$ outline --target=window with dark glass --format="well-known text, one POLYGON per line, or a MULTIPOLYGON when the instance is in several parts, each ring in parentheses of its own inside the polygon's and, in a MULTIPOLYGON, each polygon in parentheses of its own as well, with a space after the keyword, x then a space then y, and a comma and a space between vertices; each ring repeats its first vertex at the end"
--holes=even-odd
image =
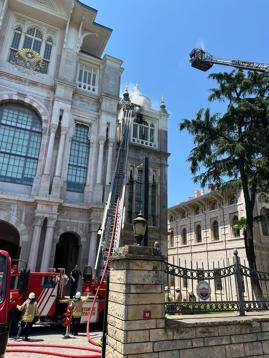
POLYGON ((133 198, 134 186, 133 173, 134 172, 130 171, 130 174, 128 186, 128 212, 127 210, 128 216, 128 222, 131 223, 132 223, 133 207, 133 198))
POLYGON ((136 179, 135 197, 135 210, 137 215, 143 209, 142 205, 143 203, 142 198, 142 194, 143 176, 143 170, 138 170, 137 181, 136 179))
POLYGON ((220 290, 221 292, 222 288, 221 272, 221 271, 222 270, 218 269, 214 271, 214 280, 215 290, 220 290))
POLYGON ((8 264, 7 259, 4 255, 0 254, 0 302, 1 304, 4 300, 6 296, 7 277, 8 264))
POLYGON ((212 224, 212 230, 213 236, 213 240, 219 240, 219 225, 217 220, 214 220, 212 224))
POLYGON ((20 47, 21 38, 22 34, 22 30, 21 26, 17 26, 14 31, 14 33, 11 45, 9 58, 9 62, 13 62, 15 60, 15 56, 20 47))
POLYGON ((153 177, 151 189, 151 210, 152 222, 152 226, 156 226, 156 211, 157 207, 156 203, 157 199, 157 186, 155 178, 155 175, 153 175, 153 177))
POLYGON ((85 187, 87 178, 88 164, 90 146, 89 137, 89 127, 81 124, 76 124, 75 128, 75 132, 72 139, 70 153, 67 177, 67 190, 72 192, 76 192, 83 193, 85 187))
POLYGON ((188 287, 188 282, 187 273, 187 269, 183 269, 183 287, 186 288, 188 287))
POLYGON ((183 228, 182 231, 182 244, 185 245, 187 244, 187 232, 186 228, 183 228))
POLYGON ((238 225, 238 216, 234 216, 232 222, 232 226, 233 236, 235 237, 239 237, 240 235, 240 229, 238 225))
POLYGON ((153 147, 155 136, 155 129, 154 124, 150 124, 146 121, 143 119, 143 115, 139 113, 136 116, 136 118, 133 123, 133 130, 132 137, 135 142, 148 145, 153 147))
POLYGON ((263 235, 268 236, 269 234, 269 209, 263 208, 262 207, 260 214, 261 214, 261 218, 262 230, 263 235))
POLYGON ((202 241, 201 226, 199 223, 197 226, 196 224, 196 228, 195 232, 196 236, 196 240, 197 242, 201 242, 202 241))
POLYGON ((14 104, 5 104, 0 106, 0 181, 29 185, 31 185, 36 174, 42 134, 41 120, 34 111, 22 105, 14 104))

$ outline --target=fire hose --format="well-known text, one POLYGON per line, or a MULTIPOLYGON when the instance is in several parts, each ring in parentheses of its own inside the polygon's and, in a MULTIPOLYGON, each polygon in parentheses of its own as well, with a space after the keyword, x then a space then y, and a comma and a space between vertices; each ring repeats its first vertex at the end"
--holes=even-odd
MULTIPOLYGON (((51 355, 56 357, 73 358, 101 358, 101 350, 94 348, 89 348, 78 346, 55 345, 49 344, 23 344, 15 343, 13 344, 8 344, 6 352, 9 353, 33 353, 45 355, 51 355), (49 348, 70 349, 74 349, 84 351, 92 352, 97 354, 85 355, 79 355, 49 351, 41 349, 32 349, 34 348, 49 348), (20 349, 15 349, 18 347, 20 349)), ((106 260, 102 275, 89 311, 87 321, 87 326, 86 330, 88 342, 95 346, 99 346, 99 343, 93 340, 90 336, 90 322, 93 312, 96 300, 101 286, 104 281, 106 273, 108 269, 108 260, 106 260)), ((113 225, 109 247, 107 257, 111 255, 113 244, 113 238, 115 233, 118 213, 119 200, 117 203, 113 225)))

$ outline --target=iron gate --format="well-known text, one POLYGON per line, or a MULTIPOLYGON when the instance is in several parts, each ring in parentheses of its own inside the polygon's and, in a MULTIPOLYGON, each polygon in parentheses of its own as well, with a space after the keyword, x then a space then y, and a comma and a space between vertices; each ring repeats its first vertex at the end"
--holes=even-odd
POLYGON ((173 265, 167 262, 165 264, 166 281, 165 294, 165 303, 166 313, 171 314, 185 314, 202 313, 239 311, 242 316, 247 311, 269 310, 269 273, 266 272, 253 270, 246 266, 241 264, 237 251, 235 251, 232 264, 225 267, 215 267, 212 269, 197 269, 189 268, 173 265))

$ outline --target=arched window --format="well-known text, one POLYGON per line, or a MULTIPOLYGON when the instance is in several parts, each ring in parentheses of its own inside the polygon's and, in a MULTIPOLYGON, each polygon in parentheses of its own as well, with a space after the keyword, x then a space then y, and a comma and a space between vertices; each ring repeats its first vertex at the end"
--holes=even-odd
POLYGON ((41 32, 38 28, 32 27, 28 29, 25 35, 24 41, 23 48, 31 49, 36 52, 40 54, 42 44, 43 36, 41 32))
POLYGON ((37 27, 31 27, 27 29, 23 37, 23 30, 21 26, 17 26, 14 31, 14 33, 10 49, 9 62, 21 66, 28 67, 28 62, 33 62, 29 59, 23 60, 17 56, 17 52, 22 49, 27 49, 32 50, 36 52, 41 56, 42 60, 42 64, 39 66, 35 66, 33 70, 46 74, 48 73, 49 65, 51 58, 53 43, 52 37, 47 37, 45 41, 43 34, 37 27))
POLYGON ((202 242, 201 226, 199 223, 197 226, 196 224, 195 232, 196 238, 196 242, 202 242))
POLYGON ((187 232, 186 228, 183 228, 182 231, 181 236, 182 234, 182 245, 187 245, 187 232))
POLYGON ((31 185, 36 174, 42 134, 42 130, 41 121, 38 115, 32 110, 22 105, 13 103, 9 103, 0 105, 0 181, 29 185, 31 185))
POLYGON ((174 245, 174 232, 172 231, 170 231, 169 235, 170 241, 169 239, 170 243, 170 247, 173 247, 174 245))
POLYGON ((72 139, 70 153, 67 177, 67 190, 73 192, 84 192, 87 176, 90 145, 89 140, 89 127, 81 124, 76 124, 75 128, 75 132, 72 139))
POLYGON ((43 71, 44 73, 48 73, 48 70, 51 57, 53 42, 52 38, 50 37, 48 38, 47 39, 45 45, 43 57, 43 71))
POLYGON ((22 35, 22 28, 21 26, 17 26, 14 31, 14 33, 10 49, 9 62, 14 62, 15 58, 15 56, 17 52, 20 48, 21 39, 22 35))
POLYGON ((151 147, 155 146, 154 141, 155 143, 155 127, 153 123, 151 124, 144 120, 142 114, 138 113, 136 118, 133 123, 132 140, 132 141, 137 143, 146 145, 151 147))
POLYGON ((239 237, 240 235, 240 229, 238 225, 238 217, 239 216, 235 215, 232 220, 232 228, 233 236, 235 237, 239 237))
POLYGON ((261 221, 262 227, 262 231, 263 235, 268 236, 269 236, 269 209, 263 207, 261 210, 260 214, 262 219, 261 221))
POLYGON ((219 240, 219 225, 217 220, 214 220, 212 224, 212 228, 213 240, 219 240))

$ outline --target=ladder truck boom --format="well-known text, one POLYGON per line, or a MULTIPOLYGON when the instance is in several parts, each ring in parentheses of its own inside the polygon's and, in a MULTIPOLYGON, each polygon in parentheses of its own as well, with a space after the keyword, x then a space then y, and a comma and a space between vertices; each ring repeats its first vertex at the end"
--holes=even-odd
POLYGON ((269 73, 269 64, 255 62, 240 60, 232 60, 215 58, 210 54, 202 49, 198 48, 194 48, 190 53, 190 60, 192 67, 196 68, 200 70, 205 71, 209 70, 214 64, 229 66, 241 69, 251 70, 269 73))
POLYGON ((125 188, 126 184, 129 144, 130 133, 132 118, 134 113, 132 104, 127 93, 124 97, 122 104, 124 111, 124 120, 122 128, 122 137, 119 149, 114 173, 112 179, 109 193, 104 212, 101 228, 101 235, 95 265, 95 274, 98 281, 105 266, 110 254, 111 256, 119 246, 120 242, 120 235, 122 226, 122 222, 124 214, 125 188))

